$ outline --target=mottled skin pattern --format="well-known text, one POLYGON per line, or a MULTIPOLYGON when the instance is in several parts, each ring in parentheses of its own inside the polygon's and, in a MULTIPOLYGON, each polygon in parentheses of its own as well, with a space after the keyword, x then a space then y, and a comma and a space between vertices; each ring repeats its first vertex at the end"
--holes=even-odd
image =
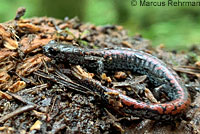
POLYGON ((101 83, 90 79, 81 79, 81 83, 95 90, 95 92, 99 92, 105 100, 106 98, 104 92, 111 92, 118 93, 121 100, 123 106, 119 110, 125 114, 131 115, 143 118, 147 118, 157 120, 172 120, 185 111, 190 104, 190 98, 189 94, 187 90, 183 85, 180 79, 176 73, 171 69, 167 65, 157 58, 149 54, 145 53, 141 51, 130 49, 104 49, 100 50, 84 49, 76 47, 71 45, 63 44, 59 44, 52 42, 43 47, 44 54, 54 59, 59 62, 64 62, 72 64, 80 65, 91 68, 96 68, 97 71, 101 72, 105 69, 110 70, 130 70, 142 74, 147 75, 151 82, 157 86, 162 85, 164 91, 168 96, 171 101, 164 103, 159 104, 149 103, 143 102, 124 95, 116 90, 111 89, 101 85, 101 83))

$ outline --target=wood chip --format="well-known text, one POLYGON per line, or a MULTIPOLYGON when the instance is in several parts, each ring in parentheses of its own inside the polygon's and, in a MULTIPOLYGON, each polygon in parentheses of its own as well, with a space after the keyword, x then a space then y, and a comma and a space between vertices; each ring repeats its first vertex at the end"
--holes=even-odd
POLYGON ((26 83, 23 81, 17 81, 17 82, 13 84, 13 85, 8 88, 9 91, 14 93, 19 91, 25 88, 26 87, 26 83))
POLYGON ((40 118, 45 119, 47 118, 47 114, 45 113, 39 112, 35 110, 33 110, 33 112, 36 116, 40 118))
POLYGON ((8 75, 7 71, 1 71, 0 74, 0 89, 6 89, 13 83, 12 80, 9 79, 11 78, 10 75, 8 75))
POLYGON ((40 120, 37 120, 34 124, 30 129, 30 131, 35 130, 40 130, 42 123, 40 120))
POLYGON ((8 133, 6 134, 13 133, 14 129, 15 128, 10 127, 2 126, 4 127, 0 127, 0 131, 6 131, 8 133))
POLYGON ((5 39, 4 44, 4 46, 9 49, 12 50, 14 50, 18 48, 18 42, 10 38, 5 38, 4 41, 5 39))
POLYGON ((68 31, 67 29, 68 37, 67 35, 67 40, 71 40, 78 39, 80 36, 81 35, 79 31, 74 29, 69 29, 68 31))
POLYGON ((0 98, 5 98, 3 99, 11 100, 12 98, 13 97, 4 92, 0 91, 0 98))
POLYGON ((124 45, 126 47, 130 48, 134 48, 132 44, 126 41, 122 41, 122 45, 124 45))
POLYGON ((20 23, 16 26, 18 26, 21 33, 35 33, 41 31, 41 28, 38 26, 28 23, 20 23))
POLYGON ((114 76, 115 78, 120 79, 125 79, 127 76, 125 72, 119 71, 120 72, 116 72, 114 76))
POLYGON ((78 65, 73 68, 74 69, 78 72, 79 72, 79 75, 80 73, 82 77, 91 78, 95 77, 94 76, 94 74, 92 73, 88 73, 81 68, 82 67, 78 65))
POLYGON ((3 71, 1 72, 0 73, 0 84, 7 82, 10 78, 10 74, 9 76, 8 73, 3 71))
POLYGON ((152 93, 148 88, 145 88, 145 96, 153 103, 159 103, 152 93))
POLYGON ((9 58, 10 57, 12 57, 17 56, 17 52, 14 52, 5 48, 4 48, 0 50, 0 62, 1 62, 9 58))
POLYGON ((195 64, 196 66, 200 68, 200 61, 197 61, 195 64))
POLYGON ((51 59, 42 54, 37 54, 37 55, 30 57, 24 60, 25 61, 21 63, 23 64, 18 65, 16 71, 20 76, 24 76, 28 75, 33 72, 38 70, 41 66, 42 60, 47 61, 48 61, 51 59))
POLYGON ((107 81, 109 83, 113 82, 112 81, 110 77, 107 77, 105 73, 102 73, 101 77, 103 81, 104 80, 107 81))
POLYGON ((10 31, 9 33, 3 25, 0 25, 0 35, 4 38, 6 37, 10 37, 11 36, 10 31))
POLYGON ((13 35, 2 25, 0 25, 0 36, 2 37, 4 45, 6 48, 13 50, 18 48, 18 42, 10 37, 13 35))
POLYGON ((20 41, 20 44, 23 46, 19 49, 21 49, 23 53, 28 53, 47 44, 50 40, 53 40, 49 38, 45 38, 43 39, 39 36, 37 35, 33 37, 28 36, 30 37, 21 38, 23 39, 20 41))

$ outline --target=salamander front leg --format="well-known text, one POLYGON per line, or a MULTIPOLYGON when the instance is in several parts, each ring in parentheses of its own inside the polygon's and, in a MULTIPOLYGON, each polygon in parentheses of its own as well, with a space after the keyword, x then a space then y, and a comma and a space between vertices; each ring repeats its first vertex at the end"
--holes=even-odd
POLYGON ((88 62, 88 67, 92 68, 94 70, 99 74, 103 73, 104 69, 104 62, 103 64, 104 59, 102 57, 90 56, 86 56, 84 57, 86 62, 88 62))
POLYGON ((104 70, 104 64, 102 60, 98 60, 100 61, 97 61, 97 72, 98 74, 102 74, 104 70))

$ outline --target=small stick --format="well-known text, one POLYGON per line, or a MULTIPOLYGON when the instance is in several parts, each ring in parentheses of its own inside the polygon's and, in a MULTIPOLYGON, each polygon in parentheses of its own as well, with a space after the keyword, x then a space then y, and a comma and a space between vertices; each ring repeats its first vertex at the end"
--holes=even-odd
POLYGON ((27 100, 16 94, 12 94, 14 93, 6 92, 13 97, 13 98, 18 100, 23 103, 28 105, 32 105, 36 107, 34 108, 43 112, 46 112, 45 109, 42 109, 44 108, 34 103, 27 100))
POLYGON ((25 89, 20 91, 20 93, 29 93, 35 91, 41 90, 47 88, 48 88, 49 85, 47 84, 40 84, 42 85, 37 85, 37 86, 25 89))
POLYGON ((25 112, 35 109, 36 106, 34 105, 27 105, 23 107, 21 107, 10 113, 0 118, 0 123, 2 123, 11 118, 24 112, 25 112))

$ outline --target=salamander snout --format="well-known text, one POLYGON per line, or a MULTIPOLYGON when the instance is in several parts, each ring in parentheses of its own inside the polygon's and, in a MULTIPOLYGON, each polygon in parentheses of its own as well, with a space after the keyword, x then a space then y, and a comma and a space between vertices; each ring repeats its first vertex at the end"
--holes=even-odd
POLYGON ((58 52, 56 48, 56 47, 51 44, 46 44, 48 45, 43 46, 43 52, 46 56, 51 57, 56 56, 58 52))
POLYGON ((60 55, 63 51, 63 49, 67 46, 63 44, 60 44, 56 42, 53 40, 51 41, 47 44, 44 46, 43 47, 43 52, 46 56, 50 57, 54 57, 55 58, 60 55))
POLYGON ((57 59, 57 61, 67 61, 73 59, 78 55, 76 54, 79 54, 80 49, 76 47, 71 44, 62 44, 54 42, 53 43, 52 41, 47 44, 48 45, 43 46, 43 53, 47 56, 51 58, 57 59))

